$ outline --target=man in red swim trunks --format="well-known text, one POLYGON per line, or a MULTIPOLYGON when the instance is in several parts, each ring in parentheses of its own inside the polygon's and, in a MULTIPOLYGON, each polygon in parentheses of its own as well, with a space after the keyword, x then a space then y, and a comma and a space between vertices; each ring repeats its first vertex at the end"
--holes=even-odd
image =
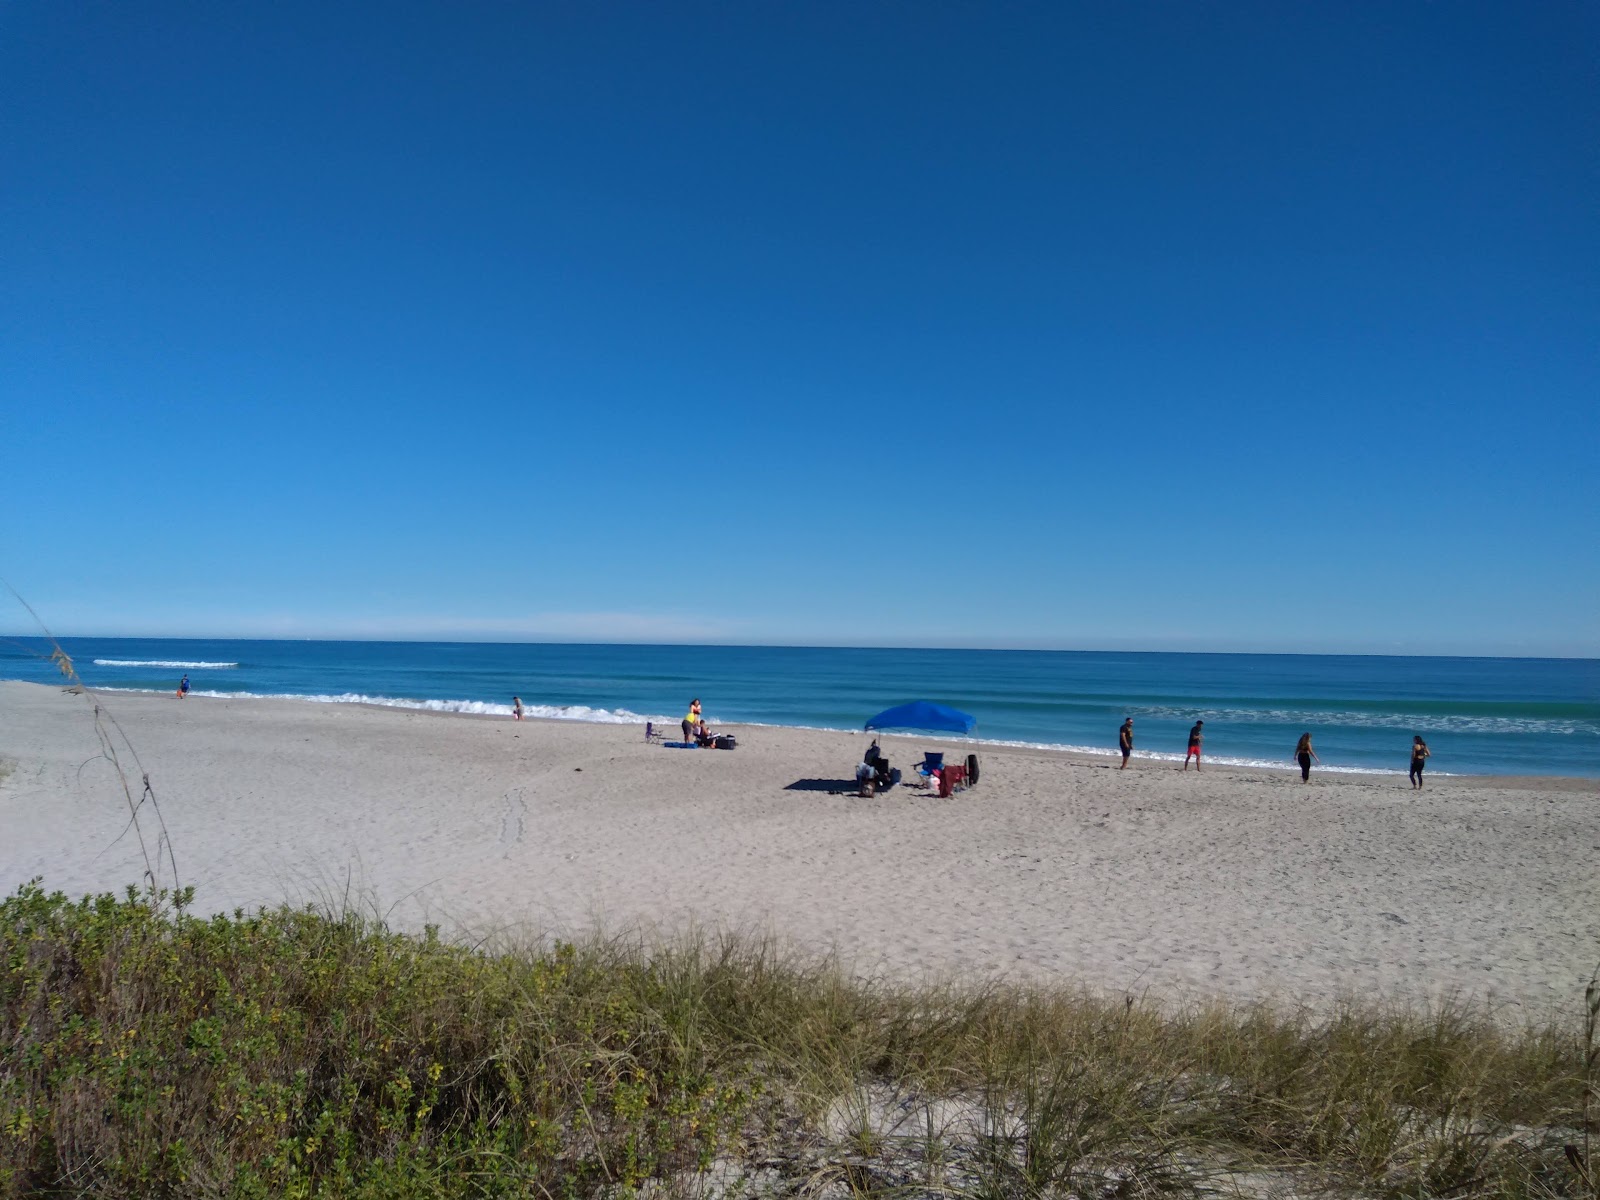
POLYGON ((1196 771, 1201 770, 1201 747, 1203 740, 1203 719, 1197 721, 1190 731, 1187 750, 1183 768, 1186 772, 1188 768, 1190 756, 1194 758, 1196 771))

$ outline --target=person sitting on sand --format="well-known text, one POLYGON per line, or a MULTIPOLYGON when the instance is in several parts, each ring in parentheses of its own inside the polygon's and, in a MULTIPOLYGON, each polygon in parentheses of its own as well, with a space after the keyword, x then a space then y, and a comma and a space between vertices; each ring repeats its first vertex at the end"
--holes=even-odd
POLYGON ((700 747, 711 747, 715 741, 715 736, 702 718, 698 723, 695 732, 695 740, 700 747))
POLYGON ((519 721, 523 719, 524 715, 524 710, 520 697, 514 695, 513 700, 512 710, 513 719, 519 721))
POLYGON ((888 790, 900 782, 901 772, 891 769, 888 761, 879 750, 875 741, 861 763, 857 765, 855 775, 860 793, 863 797, 871 796, 888 790))
POLYGON ((859 795, 864 798, 872 796, 877 792, 877 774, 875 766, 872 762, 864 760, 857 765, 855 775, 859 795))
POLYGON ((1423 786, 1423 775, 1426 758, 1431 757, 1431 753, 1423 738, 1417 734, 1414 738, 1411 756, 1410 777, 1413 790, 1421 790, 1423 786))

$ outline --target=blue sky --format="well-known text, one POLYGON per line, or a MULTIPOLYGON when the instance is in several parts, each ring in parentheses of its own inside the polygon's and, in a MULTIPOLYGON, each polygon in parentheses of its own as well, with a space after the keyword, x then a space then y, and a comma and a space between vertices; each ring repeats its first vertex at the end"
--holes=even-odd
MULTIPOLYGON (((1600 391, 1600 11, 1589 3, 1194 4, 7 4, 0 7, 0 418, 4 440, 0 572, 60 634, 414 637, 1600 655, 1596 397, 1600 391)), ((30 629, 14 606, 0 629, 30 629)))

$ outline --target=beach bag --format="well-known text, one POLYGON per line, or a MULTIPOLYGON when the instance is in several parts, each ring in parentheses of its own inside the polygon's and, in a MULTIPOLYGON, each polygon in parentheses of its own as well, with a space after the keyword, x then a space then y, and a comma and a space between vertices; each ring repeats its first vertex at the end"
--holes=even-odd
POLYGON ((977 754, 969 754, 967 757, 967 781, 969 786, 974 785, 978 782, 979 774, 979 768, 977 754))
POLYGON ((714 744, 715 748, 720 749, 731 750, 737 748, 737 741, 735 735, 717 735, 714 740, 714 744))

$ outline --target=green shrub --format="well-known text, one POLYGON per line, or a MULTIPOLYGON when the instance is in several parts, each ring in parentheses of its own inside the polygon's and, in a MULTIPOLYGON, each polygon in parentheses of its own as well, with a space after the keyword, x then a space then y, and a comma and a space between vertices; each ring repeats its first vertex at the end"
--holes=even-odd
POLYGON ((1183 1010, 1027 986, 903 987, 852 980, 828 964, 794 958, 767 940, 699 936, 665 947, 614 939, 493 953, 394 932, 367 918, 283 909, 201 919, 189 913, 189 893, 68 898, 30 883, 0 904, 0 1196, 194 1197, 626 1196, 656 1188, 688 1195, 718 1171, 763 1169, 810 1188, 832 1183, 847 1193, 1057 1197, 1199 1194, 1231 1167, 1304 1175, 1331 1193, 1389 1197, 1574 1197, 1592 1194, 1561 1151, 1584 1120, 1584 1037, 1558 1024, 1509 1029, 1482 1008, 1448 1003, 1430 1011, 1345 1004, 1330 1011, 1216 1003, 1183 1010), (886 1107, 918 1118, 889 1128, 886 1107))

